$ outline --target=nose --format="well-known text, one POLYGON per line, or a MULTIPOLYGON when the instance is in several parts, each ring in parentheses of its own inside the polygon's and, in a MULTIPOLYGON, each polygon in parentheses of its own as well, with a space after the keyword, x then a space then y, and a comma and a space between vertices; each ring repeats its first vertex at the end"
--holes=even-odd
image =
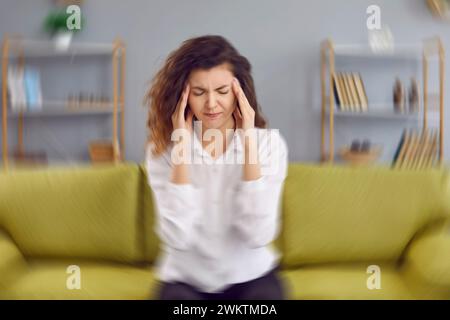
POLYGON ((217 102, 213 94, 210 93, 208 96, 208 98, 206 104, 206 108, 208 112, 209 112, 213 111, 216 107, 217 106, 217 102))

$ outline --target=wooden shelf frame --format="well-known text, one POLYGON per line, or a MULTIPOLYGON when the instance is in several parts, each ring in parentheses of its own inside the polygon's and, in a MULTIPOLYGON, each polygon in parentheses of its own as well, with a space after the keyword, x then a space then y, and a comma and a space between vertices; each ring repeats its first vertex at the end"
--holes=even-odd
MULTIPOLYGON (((2 42, 2 89, 1 93, 2 97, 1 101, 2 105, 2 142, 3 164, 4 169, 8 169, 9 165, 8 134, 8 84, 7 77, 11 57, 17 57, 19 67, 24 69, 26 55, 35 56, 40 56, 55 57, 63 55, 75 56, 82 55, 110 55, 112 67, 113 99, 112 103, 113 127, 112 133, 113 155, 114 163, 118 163, 124 161, 125 149, 125 124, 124 120, 125 110, 125 72, 126 50, 124 42, 118 37, 111 43, 102 44, 98 43, 78 43, 71 45, 67 51, 58 51, 53 48, 53 43, 50 41, 27 40, 18 35, 13 36, 5 35, 2 42)), ((24 150, 23 138, 24 120, 24 111, 19 111, 18 116, 18 151, 23 154, 24 150)))
MULTIPOLYGON (((321 44, 320 51, 321 49, 321 162, 333 164, 335 155, 334 132, 334 120, 336 115, 335 106, 335 97, 333 87, 333 80, 335 73, 335 60, 336 54, 335 50, 336 46, 331 39, 326 39, 321 44), (328 121, 328 149, 326 143, 326 125, 328 121), (327 81, 329 88, 329 92, 327 95, 327 81)), ((429 70, 429 61, 432 56, 437 56, 438 60, 439 70, 438 74, 439 78, 439 144, 438 165, 442 166, 444 154, 444 98, 445 66, 445 49, 439 36, 423 40, 422 48, 418 51, 408 45, 400 46, 400 48, 408 48, 408 55, 417 52, 422 52, 423 81, 423 130, 427 129, 428 123, 428 92, 429 70)), ((395 56, 395 51, 384 55, 387 57, 391 57, 395 56)), ((384 54, 372 53, 376 57, 382 57, 384 54)), ((366 56, 368 51, 364 49, 360 51, 366 56)), ((403 49, 399 55, 403 57, 405 53, 403 49)), ((356 46, 353 48, 367 48, 364 46, 356 46)), ((355 57, 359 54, 351 54, 355 57)))

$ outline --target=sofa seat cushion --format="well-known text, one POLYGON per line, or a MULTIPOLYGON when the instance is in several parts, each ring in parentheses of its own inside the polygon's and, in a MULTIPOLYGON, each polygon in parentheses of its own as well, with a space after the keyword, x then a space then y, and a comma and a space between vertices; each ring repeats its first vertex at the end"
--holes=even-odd
POLYGON ((282 270, 281 276, 289 294, 287 299, 353 299, 357 300, 370 299, 414 299, 414 295, 411 294, 403 278, 395 265, 388 263, 378 263, 329 264, 311 265, 291 270, 282 270), (367 273, 367 268, 371 265, 376 265, 380 267, 380 289, 368 289, 367 282, 369 278, 374 276, 374 273, 367 273))
POLYGON ((154 268, 150 266, 145 268, 125 264, 83 260, 72 260, 34 259, 29 261, 29 269, 7 289, 0 293, 0 299, 115 299, 154 299, 158 283, 155 277, 154 268), (70 265, 75 265, 79 267, 81 289, 67 289, 67 282, 73 279, 74 275, 73 271, 67 272, 70 265))

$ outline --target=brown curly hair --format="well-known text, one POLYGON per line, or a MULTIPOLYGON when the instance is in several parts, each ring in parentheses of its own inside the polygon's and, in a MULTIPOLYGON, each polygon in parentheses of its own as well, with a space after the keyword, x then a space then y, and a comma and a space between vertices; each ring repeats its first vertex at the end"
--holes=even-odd
POLYGON ((197 69, 207 70, 227 62, 231 66, 233 75, 238 79, 245 94, 250 104, 255 111, 255 127, 266 128, 266 121, 261 113, 257 100, 249 61, 236 50, 224 37, 215 35, 207 35, 185 40, 179 48, 170 53, 164 65, 156 74, 144 99, 144 104, 149 107, 147 125, 148 133, 147 144, 154 143, 153 155, 159 155, 166 151, 171 142, 170 138, 173 130, 171 118, 186 82, 191 72, 197 69))

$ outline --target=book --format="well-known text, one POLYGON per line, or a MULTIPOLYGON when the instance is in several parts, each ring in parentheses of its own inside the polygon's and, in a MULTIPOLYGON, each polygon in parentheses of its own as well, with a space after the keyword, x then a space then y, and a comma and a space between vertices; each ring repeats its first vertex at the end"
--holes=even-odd
POLYGON ((350 108, 353 111, 357 111, 357 106, 355 106, 359 103, 355 100, 354 92, 353 94, 352 87, 352 80, 349 74, 345 72, 344 76, 345 80, 345 84, 347 87, 347 91, 349 96, 350 108))
POLYGON ((333 77, 333 87, 335 99, 336 106, 341 110, 343 101, 342 95, 336 74, 334 74, 333 77))
POLYGON ((356 88, 360 102, 361 107, 362 111, 367 112, 368 110, 368 103, 366 94, 363 82, 360 74, 354 73, 353 76, 355 82, 356 88))
POLYGON ((24 74, 24 83, 26 95, 27 105, 28 110, 42 110, 42 96, 40 82, 40 77, 39 72, 36 68, 26 67, 24 74))
POLYGON ((400 166, 401 169, 407 169, 409 165, 411 158, 412 151, 416 142, 417 138, 417 135, 415 131, 413 130, 411 130, 409 140, 407 145, 406 146, 404 157, 400 166))
POLYGON ((414 161, 421 142, 422 137, 421 133, 417 132, 415 134, 415 138, 414 142, 411 147, 411 150, 409 160, 406 167, 408 169, 414 169, 414 161))
POLYGON ((361 111, 361 103, 359 100, 358 94, 357 93, 356 88, 353 77, 353 73, 348 73, 347 76, 351 94, 354 105, 354 111, 361 111))
POLYGON ((405 142, 406 130, 407 129, 404 129, 401 136, 398 146, 394 154, 394 156, 392 164, 393 165, 395 166, 399 157, 401 151, 403 147, 405 142))
POLYGON ((430 144, 429 142, 430 136, 430 130, 426 129, 424 131, 424 138, 423 145, 422 145, 420 153, 417 158, 417 163, 416 168, 419 169, 419 170, 424 168, 424 160, 430 144))
POLYGON ((428 155, 426 163, 426 167, 428 168, 433 166, 435 161, 437 158, 437 148, 439 136, 439 132, 436 128, 434 131, 433 137, 431 142, 430 151, 428 155))
POLYGON ((394 167, 397 169, 401 168, 405 159, 405 156, 409 147, 410 142, 411 138, 411 131, 407 129, 405 129, 405 133, 404 140, 401 147, 400 152, 396 160, 395 165, 394 167))
POLYGON ((425 142, 426 136, 426 130, 422 130, 419 136, 416 147, 412 156, 411 167, 411 169, 417 169, 418 165, 418 160, 419 162, 420 154, 422 153, 426 140, 425 142))
POLYGON ((353 110, 352 105, 352 99, 351 94, 348 83, 348 80, 346 76, 346 73, 341 73, 343 87, 347 98, 347 109, 348 111, 352 111, 353 110))
POLYGON ((357 81, 355 77, 355 73, 352 73, 350 74, 352 87, 353 87, 354 95, 356 99, 357 105, 356 103, 357 111, 361 112, 362 111, 363 111, 362 107, 362 103, 361 98, 359 94, 356 82, 357 81))
POLYGON ((342 107, 341 109, 344 111, 348 110, 349 106, 349 102, 346 89, 345 86, 345 82, 343 78, 342 73, 339 73, 337 78, 342 95, 343 100, 341 105, 342 107))
POLYGON ((11 110, 14 111, 18 111, 25 110, 27 102, 26 100, 26 96, 24 84, 24 72, 22 68, 18 68, 14 66, 10 66, 8 69, 7 82, 8 80, 8 90, 10 98, 11 110))

